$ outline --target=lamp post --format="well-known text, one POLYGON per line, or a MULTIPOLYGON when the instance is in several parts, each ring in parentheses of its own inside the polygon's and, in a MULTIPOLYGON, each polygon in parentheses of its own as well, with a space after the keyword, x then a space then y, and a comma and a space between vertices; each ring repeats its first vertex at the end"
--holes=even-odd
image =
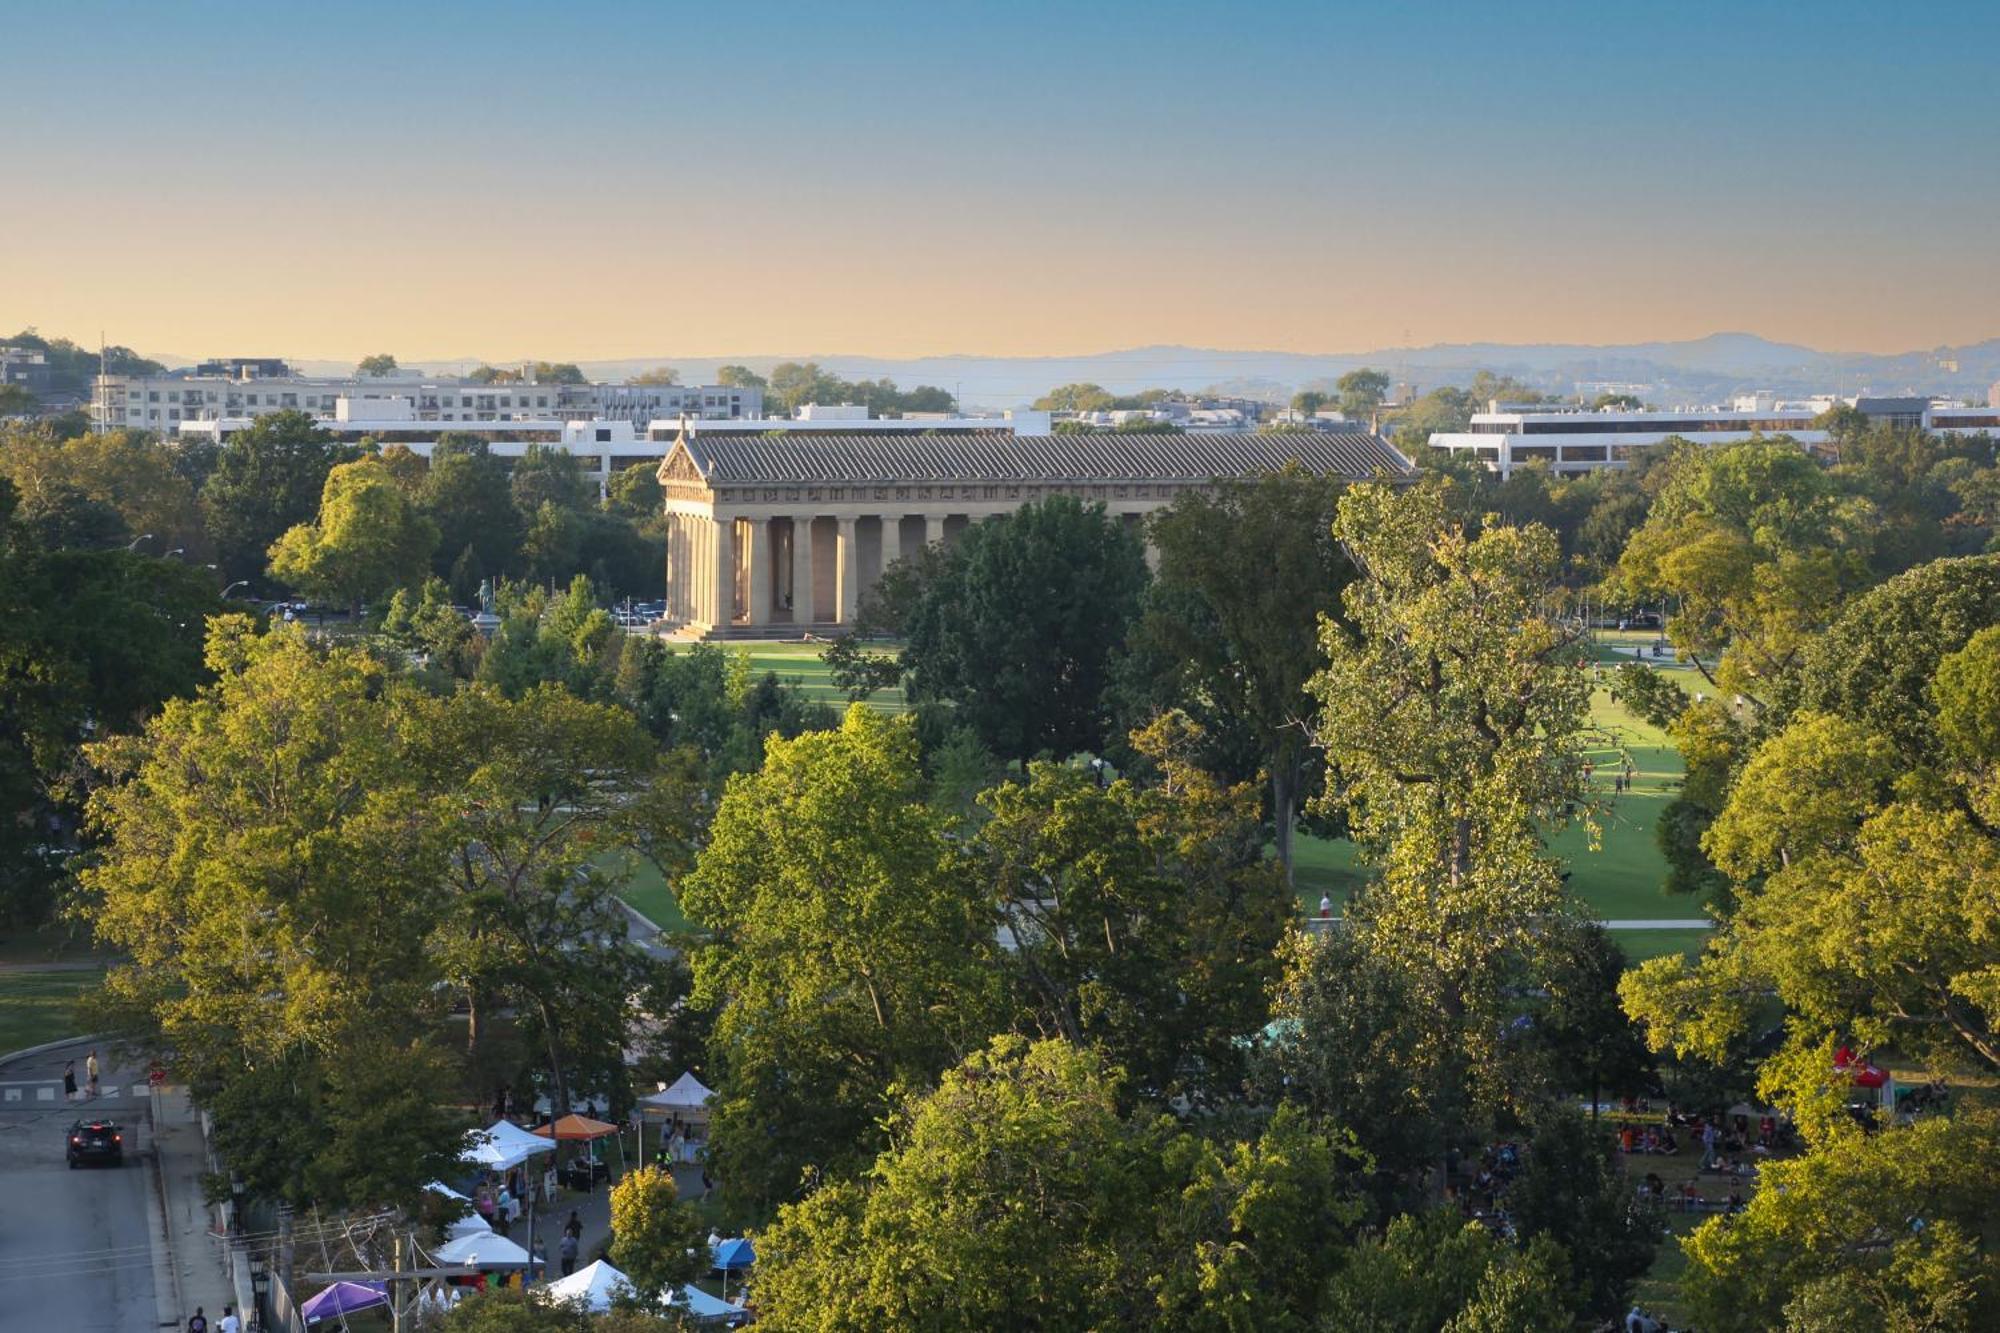
POLYGON ((220 600, 227 600, 231 592, 240 587, 248 586, 250 580, 237 580, 224 588, 220 595, 220 600))
POLYGON ((264 1258, 254 1252, 250 1258, 250 1271, 253 1296, 253 1308, 250 1314, 254 1327, 262 1328, 269 1289, 269 1276, 264 1258))
POLYGON ((145 533, 134 539, 129 543, 125 549, 129 552, 135 553, 138 545, 146 541, 154 539, 154 534, 149 533, 145 533))

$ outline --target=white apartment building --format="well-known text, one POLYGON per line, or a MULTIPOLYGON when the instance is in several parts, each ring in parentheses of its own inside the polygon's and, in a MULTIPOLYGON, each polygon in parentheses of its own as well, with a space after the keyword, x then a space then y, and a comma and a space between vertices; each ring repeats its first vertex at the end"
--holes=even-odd
POLYGON ((1473 415, 1468 431, 1432 433, 1429 447, 1469 455, 1505 477, 1522 464, 1539 460, 1558 473, 1574 474, 1625 465, 1635 454, 1677 437, 1704 444, 1729 444, 1758 436, 1785 435, 1808 447, 1827 443, 1828 433, 1813 426, 1819 415, 1836 402, 1847 402, 1872 418, 1931 431, 1989 434, 2000 432, 2000 408, 1956 406, 1919 397, 1835 399, 1830 397, 1793 402, 1778 402, 1766 395, 1745 395, 1727 408, 1702 408, 1599 411, 1491 404, 1491 410, 1473 415))
MULTIPOLYGON (((420 417, 419 398, 396 397, 336 398, 331 418, 321 420, 322 428, 344 442, 371 439, 382 447, 401 446, 428 460, 440 435, 449 433, 480 438, 496 458, 518 459, 534 444, 563 449, 576 456, 602 492, 613 473, 641 463, 658 464, 671 450, 686 425, 690 436, 783 436, 793 443, 806 443, 815 438, 919 435, 982 436, 1000 439, 1051 435, 1050 413, 1024 410, 995 417, 958 417, 929 413, 889 419, 870 418, 865 407, 806 406, 797 418, 662 417, 640 425, 628 420, 605 418, 568 420, 552 416, 470 417, 441 421, 420 417)), ((173 427, 176 438, 221 440, 253 424, 253 416, 183 419, 173 427)))
MULTIPOLYGON (((409 401, 416 420, 449 423, 553 419, 559 421, 619 420, 638 425, 660 417, 725 419, 762 416, 763 392, 755 387, 606 384, 567 385, 526 381, 484 384, 467 380, 357 377, 331 378, 265 373, 273 363, 241 363, 238 374, 187 374, 153 377, 100 376, 91 409, 97 429, 146 429, 174 435, 183 423, 250 419, 276 411, 297 410, 330 422, 342 400, 361 405, 409 401)), ((223 370, 226 363, 213 363, 198 369, 223 370)), ((369 415, 368 409, 355 408, 357 418, 369 415)))

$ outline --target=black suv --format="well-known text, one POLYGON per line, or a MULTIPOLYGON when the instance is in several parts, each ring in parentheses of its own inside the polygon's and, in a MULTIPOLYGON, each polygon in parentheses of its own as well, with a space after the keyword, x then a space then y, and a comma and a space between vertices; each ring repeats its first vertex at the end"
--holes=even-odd
POLYGON ((83 1161, 108 1162, 113 1165, 122 1165, 123 1151, 122 1131, 115 1123, 105 1120, 77 1120, 68 1131, 66 1155, 69 1168, 74 1169, 83 1161))

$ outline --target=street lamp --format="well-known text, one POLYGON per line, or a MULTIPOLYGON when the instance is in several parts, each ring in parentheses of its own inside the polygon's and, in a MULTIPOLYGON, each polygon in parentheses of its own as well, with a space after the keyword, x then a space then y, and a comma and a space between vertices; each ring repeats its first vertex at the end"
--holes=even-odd
POLYGON ((237 580, 223 589, 220 595, 220 600, 227 600, 231 592, 237 588, 241 587, 248 586, 250 580, 237 580))
POLYGON ((141 535, 133 540, 126 548, 128 552, 135 552, 138 545, 143 542, 154 538, 154 534, 147 533, 141 535))
POLYGON ((163 558, 171 558, 184 556, 186 547, 176 547, 165 552, 163 558))

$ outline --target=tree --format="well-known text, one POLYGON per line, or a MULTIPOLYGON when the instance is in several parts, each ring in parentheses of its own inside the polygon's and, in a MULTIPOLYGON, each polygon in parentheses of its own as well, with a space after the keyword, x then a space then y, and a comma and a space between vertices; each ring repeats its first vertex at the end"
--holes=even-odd
POLYGON ((1341 375, 1336 383, 1339 393, 1339 406, 1343 415, 1352 421, 1371 417, 1382 402, 1390 386, 1390 379, 1386 373, 1366 368, 1362 368, 1341 375))
POLYGON ((539 384, 580 385, 588 382, 587 378, 575 363, 552 363, 544 361, 535 361, 530 368, 530 379, 539 384))
POLYGON ((1526 1333, 1572 1326, 1577 1316, 1569 1301, 1560 1249, 1543 1240, 1522 1251, 1510 1250, 1482 1224, 1464 1219, 1454 1208, 1397 1216, 1379 1236, 1366 1237, 1343 1257, 1331 1283, 1322 1328, 1379 1330, 1389 1333, 1526 1333))
POLYGON ((1817 462, 1787 439, 1709 447, 1686 444, 1669 454, 1664 481, 1643 525, 1633 534, 1620 561, 1616 588, 1631 602, 1661 601, 1670 608, 1666 634, 1716 688, 1742 694, 1760 707, 1783 688, 1805 644, 1826 622, 1828 610, 1865 581, 1872 517, 1868 505, 1843 497, 1817 462))
POLYGON ((1296 906, 1280 875, 1266 856, 1255 791, 1247 785, 1226 787, 1185 760, 1200 738, 1186 718, 1169 714, 1133 740, 1163 780, 1147 787, 1123 778, 1103 789, 1089 770, 1044 763, 1031 764, 1026 781, 1002 784, 979 797, 991 816, 980 827, 974 844, 1015 945, 1005 959, 1024 1027, 1102 1049, 1144 1096, 1203 1104, 1233 1098, 1243 1083, 1241 1040, 1267 1021, 1267 991, 1276 975, 1275 949, 1296 906))
POLYGON ((1256 751, 1270 785, 1270 816, 1279 858, 1290 878, 1293 833, 1312 760, 1305 685, 1320 665, 1319 620, 1339 614, 1341 590, 1352 573, 1332 533, 1341 481, 1293 467, 1252 480, 1222 483, 1207 491, 1186 491, 1148 520, 1160 564, 1134 633, 1128 664, 1157 674, 1142 688, 1149 700, 1186 707, 1204 704, 1244 732, 1256 751))
POLYGON ((1748 758, 1703 845, 1736 890, 1737 905, 1697 965, 1679 958, 1648 961, 1620 987, 1629 1012, 1646 1022, 1652 1045, 1716 1060, 1749 1029, 1763 995, 1774 990, 1788 1011, 1785 1046, 1760 1069, 1760 1090, 1792 1108, 1803 1125, 1840 1112, 1830 1055, 1837 1044, 1897 1047, 1936 1068, 1969 1067, 1989 1076, 2000 1067, 2000 967, 1985 903, 2000 879, 2000 839, 1993 833, 1999 753, 1986 750, 1988 684, 2000 678, 2000 635, 1984 630, 1940 662, 1930 690, 1937 730, 1950 740, 1937 764, 1904 758, 1890 739, 1860 720, 1803 711, 1748 758))
POLYGON ((1541 1236, 1560 1245, 1565 1263, 1565 1286, 1576 1294, 1580 1313, 1599 1319, 1615 1318, 1624 1308, 1634 1283, 1650 1267, 1663 1221, 1655 1208, 1638 1205, 1631 1182, 1615 1156, 1610 1135, 1586 1123, 1572 1107, 1557 1104, 1542 1109, 1522 1159, 1520 1172, 1507 1191, 1507 1206, 1517 1234, 1526 1241, 1541 1236))
POLYGON ((1357 846, 1382 872, 1347 909, 1365 945, 1408 972, 1419 1008, 1441 1020, 1428 1037, 1439 1048, 1429 1056, 1460 1072, 1441 1081, 1468 1085, 1475 1104, 1492 1103, 1510 1060, 1499 1035, 1522 987, 1535 989, 1554 972, 1570 904, 1543 839, 1584 801, 1579 745, 1589 694, 1577 635, 1550 610, 1549 590, 1560 562, 1555 537, 1543 527, 1490 526, 1473 536, 1449 511, 1449 484, 1433 481, 1402 489, 1374 483, 1352 487, 1341 497, 1335 531, 1358 575, 1343 594, 1346 619, 1322 626, 1327 666, 1308 686, 1322 707, 1318 733, 1334 774, 1323 802, 1345 812, 1357 846))
POLYGON ((1290 405, 1292 411, 1302 417, 1309 418, 1314 417, 1328 401, 1327 395, 1316 390, 1301 390, 1293 395, 1290 405))
POLYGON ((712 938, 694 950, 694 1003, 715 1014, 710 1053, 720 1072, 710 1150, 726 1190, 745 1203, 773 1204, 795 1196, 809 1171, 837 1175, 864 1166, 882 1146, 879 1124, 893 1086, 922 1086, 986 1039, 998 1010, 994 923, 943 817, 925 807, 913 727, 852 706, 838 730, 769 740, 762 770, 731 776, 694 873, 681 883, 681 906, 712 938))
POLYGON ((1863 1134, 1851 1125, 1803 1158, 1765 1161, 1759 1168, 1759 1187, 1741 1215, 1711 1218, 1683 1243, 1689 1261, 1681 1292, 1702 1328, 1732 1333, 1769 1329, 1977 1329, 2000 1320, 2000 1263, 1984 1240, 1992 1232, 1994 1191, 2000 1187, 2000 1125, 1984 1107, 1863 1134))
POLYGON ((532 442, 512 468, 510 483, 514 504, 530 522, 543 504, 552 504, 561 510, 580 511, 590 503, 591 488, 583 473, 579 459, 568 450, 532 442))
POLYGON ((37 400, 33 394, 19 384, 0 384, 0 418, 11 416, 23 416, 32 414, 35 409, 37 400))
POLYGON ((482 655, 479 679, 495 684, 504 694, 517 699, 539 684, 557 682, 579 698, 600 700, 608 696, 619 665, 624 640, 609 614, 603 610, 588 579, 578 574, 561 595, 551 595, 540 588, 504 584, 497 601, 501 624, 494 630, 482 655))
POLYGON ((212 621, 207 664, 217 678, 192 699, 171 701, 140 733, 88 746, 87 757, 109 778, 89 806, 103 850, 80 878, 94 932, 125 958, 104 980, 104 1008, 120 1032, 164 1060, 216 1116, 219 1140, 253 1195, 331 1206, 411 1202, 461 1151, 460 1128, 420 1042, 439 1014, 431 983, 439 976, 426 942, 441 899, 446 846, 398 742, 398 719, 412 697, 360 649, 314 649, 295 628, 258 635, 247 617, 225 615, 212 621), (342 1169, 371 1152, 400 1171, 345 1177, 342 1169), (389 1096, 373 1079, 385 1072, 422 1096, 389 1096))
POLYGON ((1023 763, 1045 752, 1061 757, 1103 746, 1107 716, 1104 700, 1113 655, 1134 618, 1148 577, 1139 538, 1097 505, 1057 496, 970 527, 921 583, 901 622, 909 640, 904 660, 912 700, 949 700, 994 752, 1023 763))
POLYGON ((399 368, 397 360, 393 355, 384 353, 364 356, 357 365, 356 374, 363 377, 382 378, 395 375, 399 368))
POLYGON ((194 563, 205 557, 209 545, 192 484, 177 470, 180 446, 169 446, 145 433, 118 430, 59 440, 36 431, 9 433, 0 449, 0 472, 14 479, 26 511, 49 507, 41 492, 56 489, 114 511, 129 535, 120 544, 139 534, 153 534, 154 543, 146 549, 157 554, 180 547, 194 563))
POLYGON ((502 369, 482 364, 467 373, 465 378, 470 382, 480 384, 511 383, 523 381, 524 377, 520 370, 502 369))
POLYGON ((475 672, 480 654, 481 637, 463 615, 451 604, 451 593, 442 580, 433 577, 425 580, 419 593, 407 587, 397 590, 391 599, 382 626, 384 634, 401 647, 423 656, 429 665, 450 678, 467 679, 475 672))
POLYGON ((439 534, 435 524, 421 514, 378 458, 339 465, 328 472, 317 520, 291 528, 271 545, 271 576, 323 600, 350 604, 358 612, 363 603, 424 578, 439 534))
POLYGON ((629 384, 651 386, 673 386, 680 384, 680 375, 678 370, 670 366, 656 366, 628 379, 629 384))
POLYGON ((258 588, 269 587, 266 572, 269 548, 292 527, 311 522, 323 498, 326 481, 334 466, 351 458, 353 452, 341 446, 308 415, 287 410, 259 417, 248 427, 227 438, 217 458, 215 469, 201 489, 201 506, 223 576, 228 582, 245 581, 258 588))
POLYGON ((663 499, 663 492, 658 482, 656 465, 646 462, 633 465, 613 473, 609 479, 605 501, 606 509, 628 519, 637 520, 652 519, 660 515, 663 499))
POLYGON ((1589 404, 1592 411, 1637 411, 1642 409, 1645 404, 1637 397, 1628 393, 1602 392, 1589 404))
POLYGON ((1071 383, 1054 389, 1034 402, 1035 409, 1071 413, 1080 413, 1111 410, 1115 404, 1112 395, 1094 383, 1071 383))
POLYGON ((699 820, 686 766, 658 763, 657 750, 625 709, 582 701, 556 685, 542 685, 515 699, 476 684, 424 705, 411 728, 416 754, 412 762, 433 789, 452 794, 453 816, 446 825, 452 903, 431 943, 444 971, 469 1004, 468 1045, 476 1048, 489 1010, 507 1007, 548 1072, 552 1104, 567 1108, 573 1093, 609 1088, 616 1104, 624 1093, 622 1052, 633 1001, 659 979, 651 959, 629 941, 616 878, 596 862, 602 850, 639 845, 678 871, 689 856, 699 820))
MULTIPOLYGON (((492 455, 484 440, 446 431, 435 442, 430 462, 417 496, 418 507, 439 529, 438 559, 457 562, 468 549, 474 552, 481 578, 519 570, 523 520, 515 505, 506 463, 492 455)), ((460 590, 452 567, 434 568, 437 573, 451 575, 463 601, 471 602, 475 594, 460 590)), ((475 593, 479 579, 471 581, 475 593)))
POLYGON ((181 562, 112 550, 47 549, 15 517, 13 484, 0 476, 0 805, 14 814, 0 823, 0 921, 40 925, 54 907, 70 852, 89 845, 80 807, 90 783, 80 778, 79 747, 87 740, 138 727, 168 698, 192 694, 205 675, 202 648, 205 618, 218 608, 213 579, 181 562))
POLYGON ((782 362, 772 368, 766 390, 766 401, 788 414, 807 404, 833 404, 847 401, 851 386, 838 376, 826 371, 815 362, 782 362))
POLYGON ((716 383, 721 386, 730 387, 752 388, 761 390, 767 387, 767 380, 746 366, 733 364, 720 366, 716 374, 716 383))
POLYGON ((1935 761, 1941 757, 1933 704, 1927 692, 1939 662, 1983 628, 2000 622, 2000 555, 1936 561, 1905 572, 1848 601, 1830 625, 1802 653, 1795 698, 1796 707, 1848 717, 1877 729, 1913 761, 1935 761))
POLYGON ((610 1198, 610 1217, 613 1236, 610 1258, 629 1278, 643 1301, 654 1303, 707 1271, 709 1262, 703 1224, 691 1208, 680 1200, 670 1169, 648 1165, 629 1172, 613 1186, 610 1198))
POLYGON ((563 506, 552 500, 544 500, 529 516, 520 551, 527 576, 535 582, 551 583, 569 576, 584 577, 579 571, 585 521, 576 509, 563 506))

